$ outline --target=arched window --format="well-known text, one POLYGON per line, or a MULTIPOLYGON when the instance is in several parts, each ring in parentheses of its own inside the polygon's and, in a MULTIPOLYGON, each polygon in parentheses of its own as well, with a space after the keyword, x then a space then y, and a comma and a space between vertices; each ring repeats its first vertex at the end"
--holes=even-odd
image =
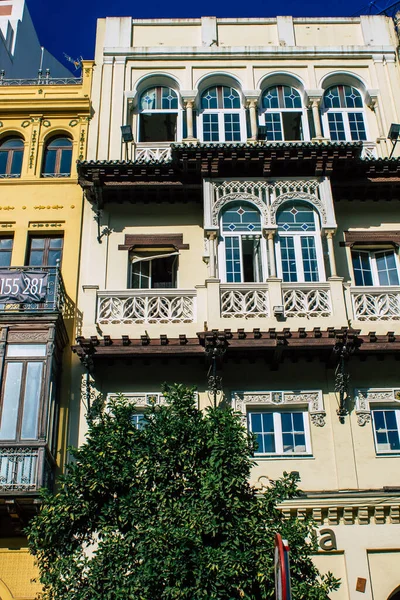
POLYGON ((145 90, 140 96, 139 109, 139 119, 138 142, 163 142, 174 141, 178 139, 178 117, 179 109, 178 96, 175 90, 169 87, 161 86, 154 86, 145 90))
POLYGON ((241 106, 241 101, 238 91, 232 87, 224 86, 214 86, 205 90, 201 96, 201 104, 200 127, 202 141, 207 142, 232 142, 241 141, 244 128, 244 113, 241 106))
POLYGON ((348 85, 337 85, 328 88, 324 93, 323 104, 323 120, 325 135, 333 141, 365 141, 367 138, 365 123, 363 100, 360 93, 355 87, 348 85))
POLYGON ((223 212, 220 221, 220 247, 219 258, 221 278, 228 283, 258 282, 263 281, 265 258, 265 247, 261 232, 261 215, 257 208, 245 202, 230 203, 223 212))
POLYGON ((42 176, 47 178, 54 177, 58 178, 65 177, 69 177, 71 173, 72 147, 72 143, 70 139, 66 137, 54 137, 45 146, 42 170, 42 176))
POLYGON ((262 105, 260 113, 260 137, 268 141, 300 141, 309 137, 305 111, 300 94, 294 87, 286 85, 276 85, 265 90, 262 96, 262 105))
POLYGON ((0 146, 0 178, 20 178, 22 167, 24 143, 22 139, 13 137, 14 138, 9 138, 3 141, 0 146))
POLYGON ((277 253, 278 271, 284 282, 314 282, 324 280, 325 276, 324 271, 320 231, 319 218, 315 210, 308 203, 294 201, 286 203, 277 213, 278 236, 276 241, 277 247, 277 253))

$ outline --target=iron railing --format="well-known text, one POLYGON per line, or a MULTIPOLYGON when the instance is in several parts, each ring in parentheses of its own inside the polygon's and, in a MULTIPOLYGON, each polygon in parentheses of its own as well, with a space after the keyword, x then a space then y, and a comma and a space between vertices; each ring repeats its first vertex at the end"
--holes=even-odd
POLYGON ((0 445, 0 492, 18 493, 37 492, 42 488, 46 488, 51 489, 54 483, 54 478, 55 462, 46 445, 34 445, 26 446, 22 444, 13 444, 5 442, 0 445))
POLYGON ((0 71, 0 86, 40 86, 47 85, 45 86, 66 85, 82 85, 82 77, 77 78, 73 77, 61 78, 55 78, 50 76, 50 72, 47 68, 45 74, 41 71, 38 72, 38 76, 34 78, 25 78, 21 79, 15 78, 6 78, 4 70, 0 71))
POLYGON ((70 308, 71 303, 66 294, 62 276, 59 267, 35 267, 27 266, 25 267, 16 267, 0 268, 0 314, 13 312, 22 313, 51 312, 61 312, 65 317, 70 308), (24 274, 33 274, 37 273, 39 279, 39 275, 47 274, 47 286, 43 289, 44 295, 37 302, 28 293, 25 299, 16 297, 15 301, 8 295, 4 295, 12 286, 11 282, 4 284, 8 280, 7 275, 14 275, 12 281, 18 281, 17 276, 20 272, 22 280, 24 274))

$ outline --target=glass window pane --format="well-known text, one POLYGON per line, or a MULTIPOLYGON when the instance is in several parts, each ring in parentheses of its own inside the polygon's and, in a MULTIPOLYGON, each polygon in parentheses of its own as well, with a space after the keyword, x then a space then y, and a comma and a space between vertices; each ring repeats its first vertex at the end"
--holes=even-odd
POLYGON ((39 238, 34 237, 30 238, 30 247, 33 249, 44 249, 45 243, 45 238, 39 238))
POLYGON ((292 419, 292 413, 282 413, 281 416, 281 421, 282 431, 285 432, 290 432, 293 430, 292 419))
POLYGON ((324 95, 324 104, 326 108, 338 108, 342 107, 341 104, 339 91, 339 87, 338 86, 334 86, 327 89, 324 95))
POLYGON ((254 207, 245 203, 234 203, 228 205, 228 208, 223 212, 222 219, 222 228, 223 232, 241 232, 250 233, 261 232, 261 216, 259 211, 254 207))
POLYGON ((385 428, 385 422, 384 415, 383 411, 374 411, 373 413, 374 417, 375 427, 377 431, 385 428))
POLYGON ((301 98, 299 92, 295 88, 288 86, 283 86, 283 91, 285 108, 293 109, 296 108, 301 108, 301 98))
POLYGON ((230 141, 240 141, 241 137, 240 132, 240 115, 236 113, 232 114, 224 114, 225 137, 225 141, 229 142, 230 141))
POLYGON ((0 250, 11 250, 13 246, 13 238, 8 238, 0 237, 0 250))
POLYGON ((343 86, 345 99, 345 104, 347 108, 362 108, 363 104, 360 92, 355 88, 351 86, 343 86))
POLYGON ((219 141, 219 133, 218 114, 203 114, 203 141, 208 142, 219 141))
POLYGON ((7 346, 7 357, 45 357, 46 353, 46 344, 11 344, 7 346))
POLYGON ((10 174, 15 175, 21 175, 23 156, 23 152, 21 151, 14 151, 13 154, 10 171, 10 174))
POLYGON ((42 377, 43 363, 37 362, 31 362, 33 363, 28 363, 26 375, 23 411, 21 434, 21 439, 33 439, 37 437, 38 419, 40 396, 42 377))
POLYGON ((53 249, 59 249, 63 247, 63 238, 61 237, 53 237, 55 238, 50 238, 49 243, 49 247, 53 249))
POLYGON ((19 404, 22 376, 23 363, 8 363, 6 370, 3 400, 1 412, 0 439, 4 440, 9 439, 15 439, 17 423, 19 404))
POLYGON ((355 284, 357 286, 372 286, 373 284, 371 267, 369 254, 368 252, 352 251, 352 261, 354 274, 355 284))
POLYGON ((301 244, 303 264, 304 278, 305 282, 319 281, 318 265, 317 260, 315 244, 315 238, 308 236, 301 236, 301 244))
POLYGON ((262 100, 263 108, 268 109, 273 109, 280 108, 278 90, 278 86, 268 88, 265 92, 262 100))
POLYGON ((44 252, 42 251, 31 251, 29 257, 29 266, 42 266, 44 263, 43 259, 44 257, 44 252))
POLYGON ((144 91, 141 97, 140 106, 141 110, 151 110, 156 108, 156 88, 150 88, 144 91))
POLYGON ((71 140, 67 138, 55 138, 46 146, 49 148, 67 148, 72 146, 71 140))
POLYGON ((379 281, 379 285, 399 285, 399 280, 398 273, 395 256, 393 251, 389 251, 385 252, 380 252, 375 254, 379 281))
POLYGON ((52 150, 48 148, 45 152, 44 162, 43 169, 43 174, 55 174, 56 170, 56 162, 57 150, 52 150))
POLYGON ((256 436, 258 447, 256 451, 258 453, 270 453, 275 452, 275 441, 273 421, 273 413, 266 412, 264 413, 254 412, 256 413, 249 413, 249 425, 250 429, 256 436))
POLYGON ((364 141, 367 139, 364 118, 362 113, 349 113, 348 118, 349 118, 349 122, 351 137, 352 141, 364 141))
POLYGON ((252 430, 253 432, 262 430, 262 413, 251 413, 250 417, 251 417, 252 430))
POLYGON ((279 236, 281 252, 282 271, 282 275, 283 281, 288 282, 297 282, 297 270, 294 247, 294 238, 290 236, 291 237, 283 237, 279 236))
POLYGON ((233 88, 223 86, 223 108, 228 109, 240 109, 240 97, 237 91, 233 88))
POLYGON ((8 154, 9 156, 8 152, 2 151, 0 151, 0 175, 5 175, 7 172, 6 168, 7 170, 8 154))
POLYGON ((134 289, 150 289, 150 261, 139 261, 132 264, 132 280, 131 287, 134 289))
POLYGON ((342 113, 328 113, 328 121, 331 141, 346 141, 346 136, 344 126, 343 115, 342 113))
POLYGON ((47 266, 56 266, 60 264, 62 256, 62 252, 61 250, 51 249, 48 253, 48 258, 46 267, 47 266))
POLYGON ((64 175, 69 177, 71 170, 72 152, 72 148, 71 150, 67 149, 63 149, 61 152, 61 157, 59 169, 59 173, 64 175))
POLYGON ((219 108, 218 106, 217 89, 216 87, 212 87, 208 89, 202 94, 201 103, 202 110, 203 109, 215 109, 219 108))
POLYGON ((400 448, 399 438, 399 434, 397 430, 395 431, 391 430, 389 431, 388 432, 388 439, 390 447, 390 450, 399 450, 400 448))
POLYGON ((266 141, 282 141, 283 139, 281 119, 281 115, 278 113, 265 113, 266 137, 266 141))
POLYGON ((290 232, 292 231, 303 232, 316 231, 316 214, 312 207, 304 203, 298 202, 284 204, 283 208, 278 211, 277 218, 278 231, 290 232))
POLYGON ((283 452, 293 452, 294 450, 294 437, 292 433, 283 433, 282 437, 283 447, 283 452))
POLYGON ((241 268, 240 258, 239 241, 239 237, 226 237, 225 242, 226 275, 227 282, 229 283, 242 281, 241 268))

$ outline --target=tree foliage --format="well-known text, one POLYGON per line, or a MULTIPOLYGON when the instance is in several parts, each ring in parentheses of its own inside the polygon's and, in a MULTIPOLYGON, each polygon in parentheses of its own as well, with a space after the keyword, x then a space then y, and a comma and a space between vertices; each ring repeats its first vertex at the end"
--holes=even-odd
POLYGON ((72 451, 74 459, 59 482, 57 493, 44 492, 41 512, 28 527, 28 539, 39 566, 44 600, 259 600, 274 597, 274 535, 279 531, 291 547, 292 589, 294 598, 326 600, 328 592, 340 585, 332 575, 320 576, 310 559, 313 549, 312 522, 308 520, 284 519, 277 504, 298 494, 295 476, 285 474, 260 495, 249 483, 255 443, 242 424, 239 415, 227 407, 208 408, 204 413, 195 408, 194 391, 179 385, 165 388, 167 405, 148 407, 145 412, 145 426, 137 429, 133 424, 134 405, 121 395, 106 404, 99 400, 88 415, 89 429, 85 445, 72 451))

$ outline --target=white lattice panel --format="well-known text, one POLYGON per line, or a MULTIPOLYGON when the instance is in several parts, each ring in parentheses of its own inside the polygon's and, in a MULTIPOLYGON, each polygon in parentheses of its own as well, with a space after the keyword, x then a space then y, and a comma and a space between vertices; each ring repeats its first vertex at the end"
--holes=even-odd
POLYGON ((268 298, 266 289, 225 289, 221 288, 221 316, 225 318, 235 317, 236 318, 258 318, 267 317, 269 313, 268 306, 268 298))
POLYGON ((387 291, 383 292, 378 289, 374 291, 352 292, 352 297, 354 313, 356 319, 361 321, 366 320, 372 321, 387 320, 400 320, 400 291, 395 291, 391 292, 387 291))
POLYGON ((194 321, 194 294, 174 292, 176 294, 165 293, 143 294, 143 292, 132 292, 121 295, 99 295, 98 300, 98 314, 97 321, 101 324, 124 324, 147 323, 186 323, 194 321))
POLYGON ((290 317, 329 317, 332 313, 330 294, 329 289, 315 287, 302 289, 297 287, 283 290, 283 300, 285 316, 290 317))

